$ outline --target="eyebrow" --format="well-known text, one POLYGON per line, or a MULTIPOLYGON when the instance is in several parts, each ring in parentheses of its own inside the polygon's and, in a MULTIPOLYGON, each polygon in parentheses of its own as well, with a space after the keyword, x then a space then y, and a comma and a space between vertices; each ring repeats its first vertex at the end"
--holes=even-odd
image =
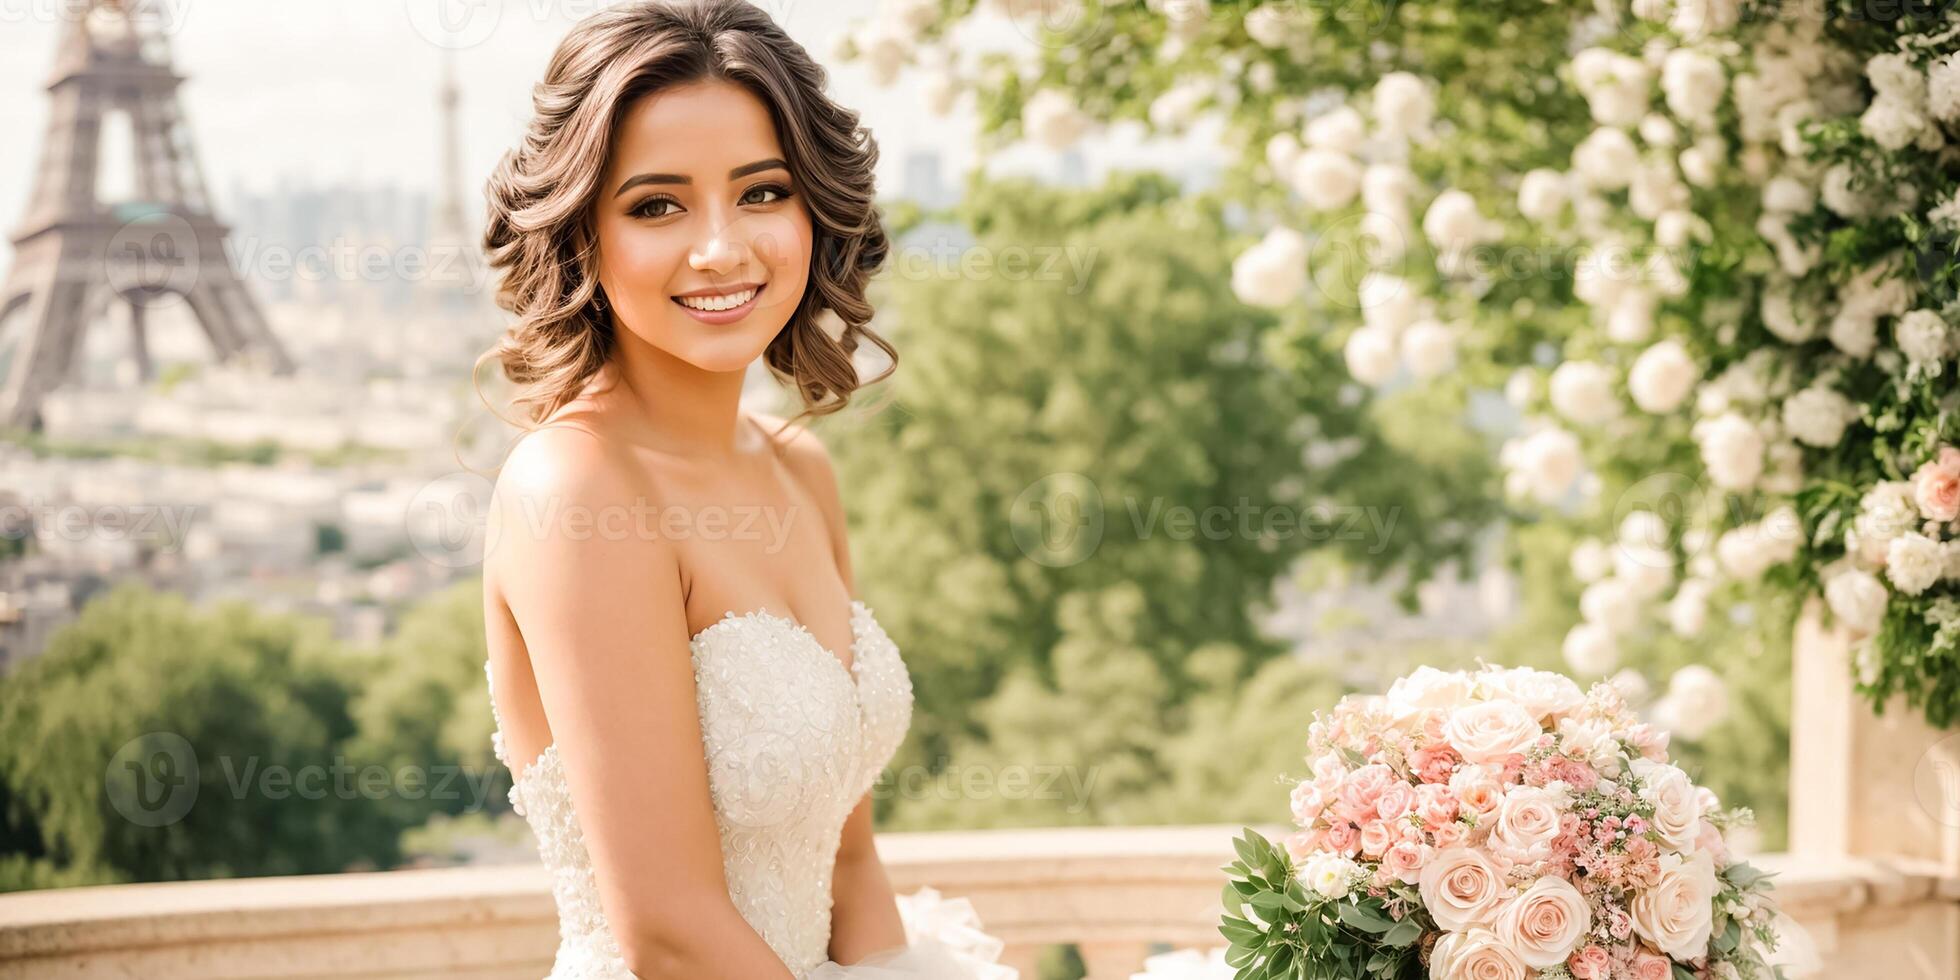
MULTIPOLYGON (((615 191, 615 198, 636 187, 646 184, 692 184, 692 178, 686 175, 666 173, 642 173, 629 178, 615 191)), ((786 162, 778 158, 770 158, 739 166, 729 171, 728 178, 733 180, 755 173, 775 169, 788 169, 786 162)))

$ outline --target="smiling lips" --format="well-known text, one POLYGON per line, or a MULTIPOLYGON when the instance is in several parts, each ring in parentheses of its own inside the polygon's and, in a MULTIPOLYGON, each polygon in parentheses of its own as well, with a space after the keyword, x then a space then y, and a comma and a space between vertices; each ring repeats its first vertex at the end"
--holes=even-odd
POLYGON ((705 312, 720 312, 732 310, 747 304, 759 293, 759 287, 750 286, 736 291, 723 293, 677 295, 674 299, 681 305, 690 309, 705 312))

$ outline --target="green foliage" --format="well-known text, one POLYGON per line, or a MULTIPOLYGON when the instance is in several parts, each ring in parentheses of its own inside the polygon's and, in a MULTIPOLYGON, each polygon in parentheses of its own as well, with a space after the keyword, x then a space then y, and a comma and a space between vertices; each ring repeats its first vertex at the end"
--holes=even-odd
POLYGON ((259 614, 236 602, 196 611, 180 598, 125 585, 93 600, 72 625, 56 634, 46 652, 0 679, 0 839, 8 856, 0 872, 5 887, 339 871, 357 863, 391 865, 399 829, 363 799, 330 791, 313 800, 259 779, 273 769, 331 768, 355 733, 352 705, 357 678, 337 655, 322 622, 259 614), (168 815, 148 803, 178 798, 158 795, 152 778, 195 789, 182 814, 152 827, 140 821, 168 815), (181 743, 195 761, 178 754, 159 759, 155 747, 181 743))
MULTIPOLYGON (((1276 326, 1270 314, 1238 304, 1228 288, 1228 231, 1215 203, 1181 198, 1163 177, 1123 175, 1097 191, 1071 192, 1018 181, 976 185, 962 211, 984 231, 972 248, 1003 255, 1010 247, 1065 255, 1054 278, 973 275, 897 281, 884 304, 902 360, 886 410, 830 440, 851 514, 861 590, 906 650, 920 705, 889 812, 904 826, 1161 821, 1247 814, 1269 805, 1276 771, 1296 764, 1300 703, 1331 703, 1339 689, 1292 662, 1253 626, 1252 609, 1298 556, 1315 547, 1343 556, 1362 570, 1385 569, 1420 552, 1399 525, 1382 539, 1308 540, 1309 532, 1264 524, 1270 512, 1295 516, 1320 499, 1397 515, 1430 510, 1436 483, 1396 478, 1420 470, 1408 457, 1443 452, 1423 433, 1392 440, 1366 405, 1343 399, 1334 385, 1310 385, 1260 355, 1276 326), (975 765, 999 776, 1016 767, 1066 771, 1085 795, 1038 799, 907 793, 907 766, 944 774, 975 765), (1038 559, 1043 503, 1058 479, 1102 522, 1090 552, 1045 564, 1038 559), (1354 441, 1348 461, 1315 471, 1301 460, 1308 439, 1354 441), (1173 515, 1182 508, 1201 521, 1180 531, 1173 515), (1223 508, 1211 530, 1201 524, 1207 508, 1223 508), (1317 417, 1311 433, 1296 420, 1317 417)), ((1339 358, 1323 345, 1295 344, 1299 356, 1332 371, 1339 358)))
POLYGON ((1238 859, 1223 868, 1229 879, 1221 895, 1225 912, 1219 931, 1229 943, 1225 962, 1239 970, 1238 977, 1313 980, 1416 980, 1426 974, 1418 952, 1418 942, 1427 931, 1419 914, 1409 910, 1421 907, 1406 894, 1366 895, 1333 900, 1304 888, 1286 852, 1249 827, 1234 843, 1238 859))

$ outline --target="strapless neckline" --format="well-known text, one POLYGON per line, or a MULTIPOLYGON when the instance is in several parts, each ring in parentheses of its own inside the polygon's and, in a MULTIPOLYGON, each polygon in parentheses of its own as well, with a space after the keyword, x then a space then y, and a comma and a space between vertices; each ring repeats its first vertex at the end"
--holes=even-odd
MULTIPOLYGON (((803 624, 792 618, 759 608, 743 613, 728 610, 721 618, 697 631, 689 638, 690 658, 697 656, 702 644, 716 632, 737 628, 745 622, 754 622, 778 629, 786 629, 809 640, 808 649, 829 662, 833 669, 843 675, 854 696, 859 695, 862 681, 860 669, 863 663, 864 630, 860 626, 860 619, 870 612, 859 598, 850 601, 851 661, 848 665, 832 651, 803 624)), ((532 774, 540 771, 540 763, 558 755, 555 739, 538 752, 522 771, 512 770, 512 786, 524 785, 532 774)), ((501 759, 503 754, 501 724, 499 719, 492 740, 497 743, 496 752, 501 759)), ((486 661, 486 678, 490 675, 490 664, 486 661)))

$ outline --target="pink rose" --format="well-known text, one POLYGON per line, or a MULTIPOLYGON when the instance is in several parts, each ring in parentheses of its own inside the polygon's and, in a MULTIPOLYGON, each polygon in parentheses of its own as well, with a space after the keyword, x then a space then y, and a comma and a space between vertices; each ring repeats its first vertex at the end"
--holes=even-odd
POLYGON ((1480 824, 1501 806, 1503 795, 1501 785, 1481 767, 1467 766, 1458 770, 1451 778, 1450 788, 1462 808, 1477 816, 1480 824))
POLYGON ((1607 980, 1610 976, 1610 959, 1606 949, 1596 945, 1588 945, 1574 952, 1566 963, 1576 980, 1607 980))
POLYGON ((1487 925, 1494 920, 1506 888, 1503 873, 1482 854, 1472 849, 1458 847, 1439 852, 1422 868, 1418 884, 1423 904, 1440 928, 1450 932, 1460 932, 1474 925, 1487 925))
POLYGON ((1423 783, 1447 783, 1453 769, 1461 758, 1446 744, 1432 743, 1413 753, 1409 760, 1410 767, 1423 783))
POLYGON ((1459 809, 1457 802, 1446 787, 1435 785, 1424 785, 1418 789, 1417 796, 1416 812, 1428 828, 1433 829, 1442 825, 1455 821, 1459 809))
POLYGON ((1429 976, 1433 980, 1526 980, 1531 971, 1503 941, 1488 930, 1479 928, 1461 932, 1451 932, 1440 939, 1432 951, 1429 976))
POLYGON ((1386 822, 1379 820, 1371 820, 1361 827, 1359 839, 1360 850, 1363 856, 1372 859, 1378 859, 1392 847, 1396 840, 1394 833, 1386 822))
POLYGON ((1425 845, 1404 841, 1390 848, 1381 861, 1385 872, 1406 884, 1414 885, 1419 882, 1420 870, 1433 852, 1425 845))
POLYGON ((1510 946, 1527 965, 1543 970, 1566 961, 1592 926, 1588 902, 1575 886, 1561 878, 1547 876, 1534 881, 1527 890, 1504 906, 1495 924, 1494 932, 1510 946))
POLYGON ((1432 835, 1435 847, 1442 849, 1453 848, 1463 843, 1469 833, 1462 823, 1451 822, 1434 828, 1432 835))
POLYGON ((1407 783, 1398 781, 1386 788, 1376 800, 1376 812, 1383 821, 1397 821, 1404 817, 1416 806, 1416 792, 1414 787, 1407 783))
POLYGON ((1343 808, 1352 813, 1371 811, 1375 801, 1394 779, 1394 773, 1384 764, 1371 764, 1348 774, 1342 782, 1338 794, 1338 798, 1343 808))
POLYGON ((1326 807, 1326 796, 1310 781, 1302 781, 1292 791, 1290 799, 1292 812, 1297 824, 1304 826, 1312 823, 1326 807))
POLYGON ((1670 980, 1672 973, 1670 961, 1665 957, 1643 952, 1637 955, 1633 963, 1633 980, 1670 980))
POLYGON ((1936 460, 1921 465, 1912 477, 1915 501, 1926 518, 1934 521, 1951 522, 1960 517, 1960 449, 1949 446, 1941 448, 1936 460))
POLYGON ((1510 756, 1527 752, 1544 732, 1535 717, 1514 701, 1501 700, 1476 703, 1456 709, 1449 719, 1445 730, 1449 744, 1467 761, 1477 763, 1503 763, 1510 756))
POLYGON ((1323 839, 1323 845, 1327 850, 1353 858, 1359 851, 1359 830, 1351 823, 1344 820, 1334 822, 1327 830, 1323 839))

